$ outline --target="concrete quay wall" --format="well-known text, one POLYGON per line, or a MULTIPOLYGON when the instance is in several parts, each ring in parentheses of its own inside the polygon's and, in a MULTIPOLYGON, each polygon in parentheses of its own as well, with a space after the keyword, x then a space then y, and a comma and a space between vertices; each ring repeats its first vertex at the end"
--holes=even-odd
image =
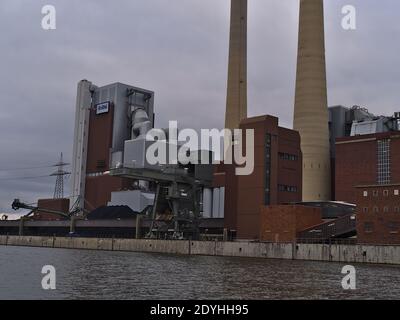
POLYGON ((400 265, 400 246, 346 245, 300 244, 284 243, 236 242, 191 241, 187 240, 182 241, 135 239, 112 239, 90 238, 37 237, 25 236, 0 236, 0 245, 7 246, 19 246, 76 249, 115 251, 171 254, 184 255, 196 255, 276 259, 323 261, 330 262, 353 263, 392 264, 400 265))

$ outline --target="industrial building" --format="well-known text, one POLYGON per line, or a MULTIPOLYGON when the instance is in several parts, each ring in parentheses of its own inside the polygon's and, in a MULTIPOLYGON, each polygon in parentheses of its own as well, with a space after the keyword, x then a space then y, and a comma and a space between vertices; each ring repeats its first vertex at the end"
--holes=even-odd
POLYGON ((380 184, 355 186, 355 201, 357 205, 357 239, 358 243, 373 244, 400 244, 400 183, 382 185, 380 184))
POLYGON ((388 132, 342 138, 338 138, 336 144, 336 200, 352 203, 356 203, 357 197, 357 191, 354 186, 365 185, 388 185, 400 182, 400 131, 388 132))
MULTIPOLYGON (((37 204, 39 208, 48 209, 46 210, 61 212, 67 215, 69 212, 70 207, 70 203, 69 199, 39 199, 37 204)), ((60 220, 61 217, 57 215, 50 213, 52 212, 38 210, 34 214, 33 218, 37 221, 49 221, 60 220)))
MULTIPOLYGON (((83 218, 88 217, 94 212, 102 212, 100 216, 115 216, 115 212, 126 210, 120 217, 133 212, 136 216, 132 216, 135 226, 126 221, 123 225, 137 230, 145 228, 148 236, 159 236, 160 232, 165 235, 172 230, 174 239, 185 235, 183 231, 192 227, 206 231, 218 230, 222 234, 225 198, 225 186, 214 187, 212 179, 213 165, 198 165, 195 160, 187 165, 178 164, 174 165, 155 165, 148 163, 145 154, 151 143, 145 139, 146 133, 154 127, 154 92, 125 84, 117 83, 99 87, 86 79, 78 83, 76 104, 72 172, 71 200, 69 213, 65 209, 68 199, 58 199, 42 200, 35 208, 18 201, 13 204, 15 209, 29 209, 36 220, 61 220, 72 217, 71 213, 83 212, 83 218)), ((226 122, 228 128, 237 128, 240 120, 247 117, 247 0, 232 0, 230 49, 229 62, 227 114, 226 122)), ((71 230, 82 223, 81 219, 75 223, 71 220, 71 230)), ((24 230, 24 220, 18 228, 20 235, 24 230)), ((194 157, 195 150, 188 150, 194 157)), ((167 146, 170 143, 167 138, 164 142, 167 146)), ((108 225, 116 225, 113 219, 108 225)))
POLYGON ((339 106, 333 106, 329 108, 329 122, 330 134, 331 152, 332 158, 335 158, 335 143, 337 138, 379 133, 392 131, 396 131, 400 129, 399 123, 400 113, 395 113, 394 116, 378 116, 373 114, 366 108, 358 106, 354 106, 350 108, 338 105, 339 106))
POLYGON ((147 140, 147 133, 154 128, 154 92, 119 83, 98 87, 85 80, 78 83, 78 91, 74 147, 74 160, 72 174, 73 197, 80 208, 89 213, 103 207, 115 208, 125 207, 146 219, 151 220, 148 236, 157 237, 161 234, 173 233, 174 238, 183 237, 185 233, 195 237, 199 236, 197 230, 202 218, 223 218, 223 202, 219 202, 220 194, 223 194, 223 188, 212 189, 213 164, 199 164, 198 160, 205 151, 185 149, 190 158, 189 164, 159 163, 155 164, 148 161, 146 151, 154 144, 161 144, 168 150, 173 143, 177 147, 176 142, 169 140, 169 133, 162 129, 157 130, 164 135, 164 140, 151 141, 147 140))
POLYGON ((254 171, 251 175, 237 176, 235 172, 235 165, 224 164, 220 166, 214 176, 214 187, 225 187, 225 228, 239 239, 258 239, 260 232, 260 211, 262 206, 301 201, 302 187, 302 156, 300 148, 300 138, 298 132, 278 126, 278 118, 271 116, 261 116, 242 120, 240 127, 243 133, 248 129, 255 130, 254 171))
MULTIPOLYGON (((63 234, 79 232, 81 236, 92 236, 99 235, 117 237, 123 236, 171 239, 197 239, 203 236, 214 238, 223 236, 224 201, 218 201, 224 194, 224 187, 213 189, 212 182, 214 165, 210 164, 199 164, 198 159, 207 151, 184 149, 189 159, 189 163, 150 163, 147 158, 147 149, 155 143, 164 145, 167 149, 175 143, 164 129, 157 129, 166 136, 160 141, 148 141, 147 133, 154 128, 154 92, 125 84, 117 83, 99 87, 86 80, 78 83, 73 153, 71 197, 64 199, 62 194, 52 199, 41 199, 36 206, 26 204, 17 199, 12 204, 14 210, 25 209, 31 211, 16 224, 6 223, 0 232, 13 232, 19 234, 63 234)), ((56 190, 58 185, 63 180, 57 179, 56 190)))
POLYGON ((278 118, 267 116, 247 119, 247 0, 231 0, 231 19, 226 116, 225 127, 231 129, 255 129, 255 172, 248 176, 235 176, 235 165, 224 164, 218 167, 214 175, 214 208, 224 208, 225 226, 232 238, 247 239, 258 239, 260 234, 261 207, 305 201, 331 200, 331 169, 329 137, 324 32, 323 0, 300 0, 300 15, 297 72, 294 114, 294 130, 278 127, 278 118), (220 205, 223 200, 225 205, 220 205))
POLYGON ((334 136, 344 135, 344 137, 336 138, 333 156, 335 167, 335 199, 357 204, 357 239, 359 243, 386 244, 400 244, 399 230, 400 220, 398 212, 400 204, 398 194, 400 179, 400 113, 395 113, 393 117, 383 116, 376 116, 370 113, 365 108, 355 107, 349 109, 338 106, 331 109, 331 127, 332 141, 334 136))
MULTIPOLYGON (((392 116, 378 116, 373 114, 363 107, 358 106, 354 106, 350 108, 338 105, 340 106, 333 106, 329 108, 329 119, 330 139, 331 159, 332 177, 336 176, 336 139, 340 138, 379 133, 395 131, 400 130, 399 120, 400 116, 399 111, 392 116)), ((336 195, 335 177, 332 180, 332 199, 341 200, 336 195)))
MULTIPOLYGON (((360 242, 397 243, 400 221, 397 217, 400 176, 400 112, 391 117, 376 116, 363 107, 327 106, 324 21, 323 0, 300 0, 299 34, 294 112, 294 130, 279 127, 278 118, 269 115, 247 118, 247 0, 231 0, 230 36, 225 129, 243 129, 243 142, 246 129, 255 131, 254 172, 246 176, 236 175, 237 164, 198 164, 196 160, 204 150, 185 150, 191 159, 188 164, 155 164, 148 161, 146 152, 155 142, 146 140, 146 133, 155 128, 154 91, 120 83, 98 86, 87 80, 79 81, 77 93, 72 170, 72 199, 41 199, 35 207, 14 200, 13 209, 30 209, 34 219, 27 217, 7 225, 0 232, 17 232, 21 234, 52 234, 79 233, 83 236, 142 237, 164 239, 196 239, 200 238, 258 240, 272 242, 290 242, 305 239, 324 243, 333 239, 353 237, 358 229, 360 242), (356 222, 355 203, 358 207, 356 222)), ((167 134, 159 143, 169 146, 174 143, 167 134)))
POLYGON ((130 140, 132 128, 132 118, 138 108, 145 110, 149 116, 152 128, 154 124, 154 92, 119 83, 98 87, 88 81, 84 80, 78 84, 76 110, 73 155, 72 178, 72 201, 78 199, 79 207, 91 211, 112 201, 111 196, 112 192, 126 190, 131 187, 132 181, 117 177, 113 177, 107 174, 111 168, 122 162, 125 141, 130 140))
POLYGON ((395 112, 393 116, 378 116, 372 113, 366 108, 358 106, 354 106, 350 108, 338 105, 340 106, 335 106, 329 107, 329 124, 330 134, 331 156, 334 160, 336 154, 335 150, 336 148, 335 144, 337 138, 347 137, 388 132, 400 130, 400 112, 395 112))
POLYGON ((260 215, 260 240, 270 242, 291 242, 296 241, 300 232, 311 226, 319 225, 323 222, 322 217, 322 210, 318 207, 299 205, 278 205, 274 206, 266 206, 262 208, 260 215))
MULTIPOLYGON (((275 212, 290 212, 292 220, 296 225, 291 234, 291 238, 295 237, 314 223, 324 228, 323 213, 318 214, 319 209, 314 204, 307 206, 301 201, 328 201, 333 199, 332 191, 334 187, 332 180, 334 165, 331 161, 331 148, 329 142, 329 117, 328 113, 325 56, 324 13, 322 0, 300 0, 300 7, 298 53, 294 116, 294 131, 278 127, 278 119, 269 116, 247 119, 247 79, 246 75, 247 25, 247 0, 232 0, 230 46, 226 119, 226 128, 256 129, 255 172, 249 176, 235 176, 235 165, 220 165, 214 175, 214 190, 222 189, 224 193, 225 228, 230 231, 230 236, 242 239, 265 239, 265 228, 273 229, 279 233, 279 230, 269 227, 281 225, 282 218, 275 212), (314 219, 306 219, 302 212, 312 212, 314 219), (288 204, 301 203, 295 206, 288 204)), ((347 217, 349 223, 339 230, 338 235, 349 226, 352 232, 355 228, 351 219, 353 212, 349 213, 345 208, 347 204, 329 204, 343 209, 335 218, 347 217)), ((213 197, 222 200, 221 191, 213 197)), ((331 132, 336 136, 332 127, 331 132)))

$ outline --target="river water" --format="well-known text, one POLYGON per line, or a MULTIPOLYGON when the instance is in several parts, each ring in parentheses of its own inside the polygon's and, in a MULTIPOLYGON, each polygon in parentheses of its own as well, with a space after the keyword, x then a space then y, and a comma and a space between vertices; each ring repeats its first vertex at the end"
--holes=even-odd
POLYGON ((344 264, 280 260, 248 259, 220 257, 182 256, 136 253, 93 251, 0 246, 0 299, 169 299, 177 300, 186 299, 400 299, 400 266, 364 265, 355 265, 357 272, 357 289, 353 291, 344 291, 341 283, 344 275, 340 274, 344 264), (56 270, 56 290, 44 291, 41 285, 43 275, 41 273, 43 265, 53 265, 56 270))

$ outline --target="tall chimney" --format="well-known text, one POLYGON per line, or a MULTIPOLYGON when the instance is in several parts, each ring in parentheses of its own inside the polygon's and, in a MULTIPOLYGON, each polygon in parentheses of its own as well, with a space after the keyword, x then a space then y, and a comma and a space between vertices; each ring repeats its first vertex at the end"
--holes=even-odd
POLYGON ((294 129, 300 132, 301 140, 301 145, 303 156, 303 201, 319 200, 323 201, 331 200, 331 172, 329 138, 327 94, 324 29, 324 19, 323 0, 300 0, 300 14, 297 71, 294 116, 294 129))
POLYGON ((230 129, 238 129, 241 120, 247 118, 247 0, 231 0, 231 11, 230 34, 229 57, 228 78, 226 116, 225 121, 225 128, 230 129))

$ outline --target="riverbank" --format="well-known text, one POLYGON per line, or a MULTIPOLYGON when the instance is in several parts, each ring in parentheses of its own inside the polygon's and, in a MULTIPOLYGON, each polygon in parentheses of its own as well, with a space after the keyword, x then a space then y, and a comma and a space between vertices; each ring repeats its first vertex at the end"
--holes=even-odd
POLYGON ((254 258, 319 261, 332 262, 355 263, 389 264, 400 265, 400 246, 349 245, 335 244, 321 244, 267 243, 247 242, 191 241, 187 240, 181 241, 159 240, 131 239, 74 238, 58 237, 4 236, 0 236, 0 245, 7 246, 19 246, 76 249, 134 252, 175 254, 182 255, 193 255, 254 258))

